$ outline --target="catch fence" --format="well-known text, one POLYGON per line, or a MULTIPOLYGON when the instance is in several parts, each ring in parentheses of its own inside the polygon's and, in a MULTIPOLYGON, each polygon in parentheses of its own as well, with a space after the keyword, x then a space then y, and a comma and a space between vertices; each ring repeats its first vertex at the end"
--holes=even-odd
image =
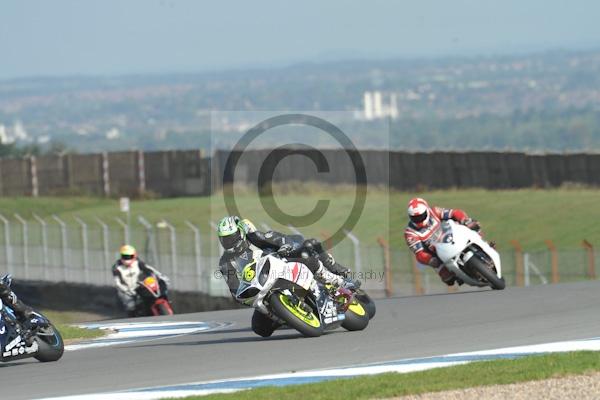
MULTIPOLYGON (((85 219, 76 216, 59 218, 55 215, 26 218, 16 215, 0 215, 0 262, 4 265, 3 269, 18 279, 82 283, 94 285, 113 285, 111 267, 118 258, 118 248, 125 243, 131 243, 137 248, 141 258, 156 267, 171 278, 172 289, 201 292, 214 296, 230 296, 227 287, 217 269, 221 251, 214 229, 214 223, 195 224, 189 221, 173 225, 167 220, 150 221, 140 214, 129 221, 121 217, 85 219)), ((362 281, 364 287, 376 296, 433 294, 456 290, 443 284, 431 268, 418 266, 408 249, 386 249, 372 242, 362 241, 347 231, 347 237, 332 249, 337 261, 353 269, 353 277, 362 281)), ((525 251, 517 247, 501 249, 502 269, 508 286, 523 286, 594 279, 599 257, 598 253, 588 242, 586 247, 572 250, 545 250, 525 251)), ((298 233, 296 229, 290 228, 289 233, 298 233)), ((463 286, 457 290, 472 289, 463 286)))

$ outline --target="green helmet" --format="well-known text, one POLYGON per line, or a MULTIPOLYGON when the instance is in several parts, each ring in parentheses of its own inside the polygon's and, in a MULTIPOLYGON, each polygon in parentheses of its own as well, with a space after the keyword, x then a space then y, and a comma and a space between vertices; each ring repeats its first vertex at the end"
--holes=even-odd
POLYGON ((221 244, 226 252, 240 252, 247 247, 245 231, 239 226, 239 217, 229 216, 220 220, 217 226, 217 233, 221 244))

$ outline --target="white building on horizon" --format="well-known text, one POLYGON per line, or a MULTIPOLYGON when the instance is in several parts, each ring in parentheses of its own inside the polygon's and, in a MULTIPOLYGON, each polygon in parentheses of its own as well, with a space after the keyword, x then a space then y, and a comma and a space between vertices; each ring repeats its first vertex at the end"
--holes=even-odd
POLYGON ((386 93, 379 91, 365 91, 363 94, 363 112, 360 118, 366 120, 371 120, 387 118, 397 119, 399 115, 398 108, 398 101, 396 93, 386 93))

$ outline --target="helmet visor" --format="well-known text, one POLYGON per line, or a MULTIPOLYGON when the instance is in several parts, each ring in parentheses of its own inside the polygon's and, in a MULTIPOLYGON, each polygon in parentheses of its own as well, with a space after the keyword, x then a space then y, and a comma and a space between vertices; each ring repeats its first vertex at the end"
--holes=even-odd
POLYGON ((424 213, 417 215, 411 215, 410 218, 411 221, 416 224, 419 224, 423 222, 427 219, 428 215, 427 211, 424 212, 424 213))
POLYGON ((220 242, 224 249, 229 250, 235 248, 240 245, 243 240, 240 232, 238 231, 230 235, 224 236, 220 236, 219 238, 220 242))
POLYGON ((133 254, 121 254, 121 259, 124 260, 131 260, 135 258, 135 255, 133 254))

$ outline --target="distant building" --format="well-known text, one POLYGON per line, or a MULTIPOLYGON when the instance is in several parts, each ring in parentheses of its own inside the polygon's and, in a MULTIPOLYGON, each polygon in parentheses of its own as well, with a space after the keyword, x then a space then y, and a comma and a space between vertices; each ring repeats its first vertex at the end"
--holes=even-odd
POLYGON ((399 115, 398 108, 398 99, 396 93, 386 93, 379 91, 366 91, 363 95, 363 114, 359 117, 363 117, 360 119, 370 120, 388 118, 396 119, 399 115))

